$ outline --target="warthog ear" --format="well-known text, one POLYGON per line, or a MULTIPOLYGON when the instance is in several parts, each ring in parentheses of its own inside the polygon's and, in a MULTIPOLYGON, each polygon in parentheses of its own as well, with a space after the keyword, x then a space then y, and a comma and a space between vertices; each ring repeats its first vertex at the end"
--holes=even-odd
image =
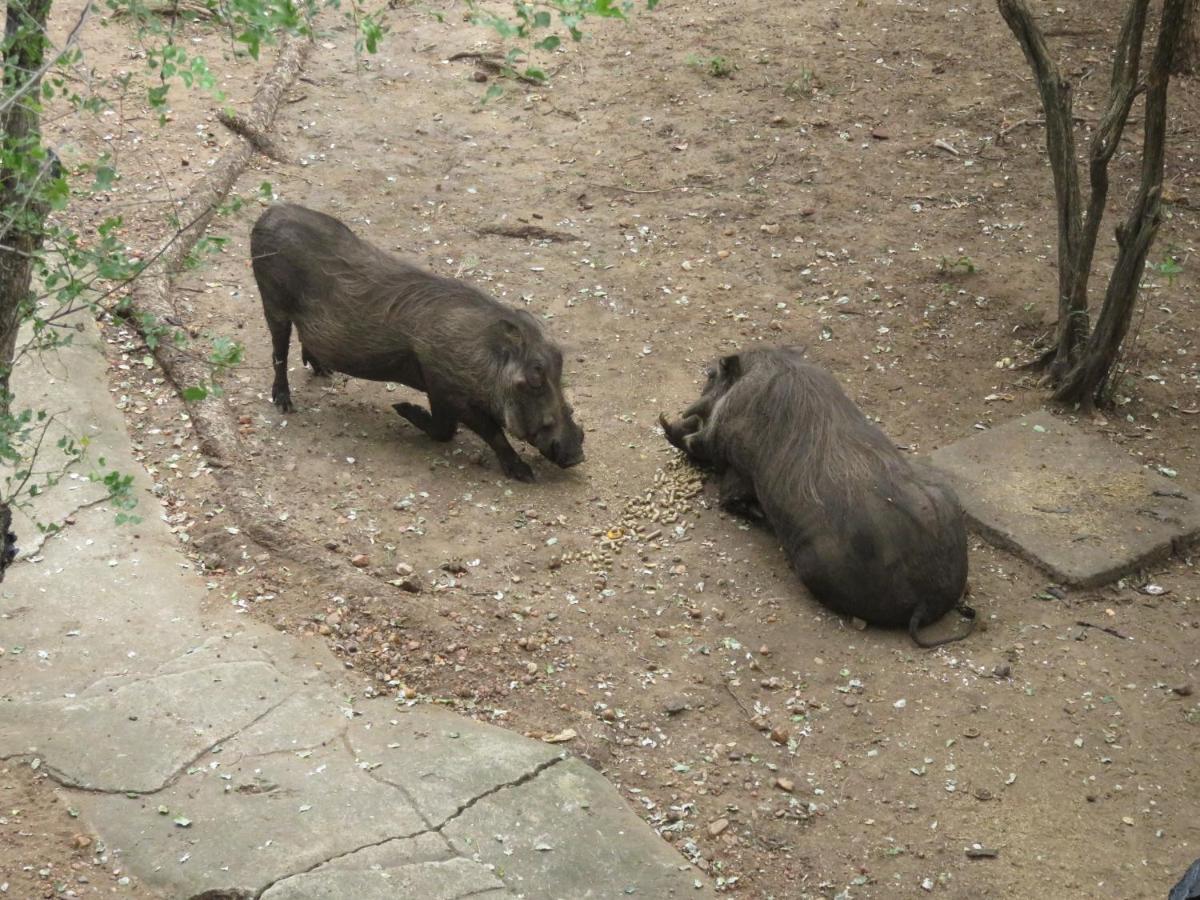
POLYGON ((742 372, 742 366, 739 354, 726 356, 721 358, 719 362, 720 372, 726 377, 730 379, 735 379, 741 376, 742 372))
POLYGON ((513 322, 502 318, 489 328, 490 344, 494 352, 505 360, 510 361, 521 355, 525 345, 524 336, 520 328, 513 322))
POLYGON ((540 387, 544 384, 544 377, 538 364, 527 365, 525 335, 517 324, 511 321, 502 319, 489 328, 491 348, 501 362, 503 375, 513 388, 540 387))

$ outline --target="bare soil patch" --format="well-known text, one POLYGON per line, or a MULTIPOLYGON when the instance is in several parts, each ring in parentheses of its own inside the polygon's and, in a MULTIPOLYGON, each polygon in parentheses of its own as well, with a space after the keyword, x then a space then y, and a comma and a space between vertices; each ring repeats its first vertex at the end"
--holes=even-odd
POLYGON ((38 898, 115 896, 137 900, 150 900, 159 896, 149 891, 124 870, 120 854, 101 844, 55 791, 53 783, 26 764, 9 763, 0 766, 0 895, 17 898, 38 898))

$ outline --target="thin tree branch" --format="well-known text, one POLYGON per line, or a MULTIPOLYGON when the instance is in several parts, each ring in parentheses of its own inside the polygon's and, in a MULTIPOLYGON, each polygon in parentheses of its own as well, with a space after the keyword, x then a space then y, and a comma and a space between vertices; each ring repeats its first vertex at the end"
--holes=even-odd
MULTIPOLYGON (((158 247, 155 262, 135 284, 129 308, 162 319, 172 314, 172 276, 176 274, 213 215, 253 156, 254 147, 243 138, 227 149, 203 180, 192 188, 179 207, 179 218, 188 222, 168 244, 158 247)), ((305 37, 289 36, 281 44, 272 72, 261 83, 244 121, 260 133, 266 134, 272 125, 282 96, 294 81, 312 45, 305 37)), ((241 443, 224 401, 210 393, 202 399, 185 402, 202 451, 213 466, 227 463, 237 457, 241 443)), ((206 366, 167 342, 159 342, 154 351, 155 357, 172 383, 181 393, 185 387, 204 383, 210 375, 206 366)))
POLYGON ((1080 308, 1075 294, 1076 270, 1083 218, 1073 125, 1071 85, 1063 79, 1050 54, 1044 38, 1024 0, 998 0, 999 11, 1020 45, 1036 79, 1046 120, 1046 142, 1053 175, 1058 221, 1059 312, 1057 351, 1053 371, 1065 371, 1075 356, 1074 350, 1086 339, 1088 326, 1086 305, 1080 308))
POLYGON ((1105 210, 1109 187, 1108 165, 1118 146, 1133 103, 1141 88, 1138 80, 1141 49, 1149 0, 1133 0, 1127 9, 1115 52, 1107 106, 1091 143, 1089 166, 1090 197, 1082 225, 1073 277, 1070 308, 1074 311, 1088 311, 1088 287, 1098 235, 1105 210))
POLYGON ((1161 204, 1169 80, 1188 0, 1164 0, 1154 55, 1147 77, 1142 163, 1138 194, 1125 221, 1117 229, 1118 253, 1095 330, 1091 335, 1084 353, 1054 394, 1054 399, 1087 408, 1101 398, 1128 331, 1135 307, 1148 253, 1162 221, 1161 204))
POLYGON ((12 94, 0 101, 0 115, 28 93, 37 88, 43 75, 58 64, 59 58, 71 47, 77 42, 84 26, 90 16, 92 9, 92 3, 86 3, 75 25, 69 34, 61 49, 57 51, 38 68, 18 89, 14 90, 12 94))

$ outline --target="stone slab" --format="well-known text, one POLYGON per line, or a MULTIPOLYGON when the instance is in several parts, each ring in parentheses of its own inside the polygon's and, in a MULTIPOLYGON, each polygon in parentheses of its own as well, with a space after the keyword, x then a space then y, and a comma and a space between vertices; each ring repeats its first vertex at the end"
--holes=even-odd
MULTIPOLYGON (((169 535, 158 535, 159 526, 115 527, 113 510, 100 506, 77 512, 77 524, 49 540, 34 561, 19 557, 0 586, 0 681, 0 731, 4 730, 4 705, 56 699, 80 692, 99 679, 123 674, 146 675, 205 640, 194 598, 202 597, 193 574, 180 566, 181 558, 169 535), (164 602, 164 597, 177 597, 190 602, 164 602), (144 590, 146 583, 155 585, 157 590, 144 590)), ((156 516, 154 499, 141 500, 142 516, 156 516)))
MULTIPOLYGON (((96 330, 87 319, 87 310, 63 320, 64 327, 83 323, 83 331, 70 330, 70 342, 55 352, 28 356, 16 368, 13 375, 13 390, 18 409, 43 410, 52 416, 41 445, 46 448, 38 462, 37 470, 56 471, 68 460, 54 445, 62 436, 77 441, 85 437, 90 444, 84 459, 68 467, 58 483, 41 492, 34 506, 14 508, 14 527, 21 552, 31 553, 39 542, 38 524, 59 524, 74 511, 87 504, 96 502, 106 495, 105 487, 87 477, 99 467, 99 458, 105 458, 107 468, 144 475, 144 469, 133 465, 122 414, 111 401, 79 408, 73 404, 68 385, 83 379, 99 386, 108 386, 107 365, 96 330)), ((23 344, 32 335, 31 326, 26 325, 18 337, 23 344)))
POLYGON ((293 685, 295 691, 282 703, 223 745, 225 759, 238 759, 284 752, 303 752, 336 743, 344 746, 343 737, 355 712, 326 685, 319 682, 305 686, 293 685))
POLYGON ((227 663, 145 678, 125 677, 101 681, 75 698, 7 708, 4 720, 7 726, 0 739, 0 755, 37 754, 61 783, 90 790, 145 793, 158 790, 208 748, 234 735, 285 699, 290 688, 269 663, 252 661, 227 663))
POLYGON ((1044 411, 1033 413, 935 451, 928 461, 952 481, 969 521, 987 540, 1037 563, 1060 582, 1079 587, 1097 587, 1163 558, 1200 537, 1200 494, 1142 464, 1105 439, 1044 411))
POLYGON ((665 900, 682 897, 708 898, 714 895, 692 868, 629 808, 609 782, 579 759, 569 758, 544 769, 528 781, 483 797, 443 826, 442 833, 461 854, 498 868, 510 890, 528 900, 587 900, 633 896, 665 900))
POLYGON ((126 867, 169 897, 189 898, 208 890, 237 889, 256 895, 275 883, 368 846, 427 832, 426 824, 399 790, 372 779, 337 742, 317 750, 287 751, 225 761, 224 751, 200 758, 177 782, 150 796, 133 798, 109 793, 78 794, 71 799, 85 817, 100 824, 100 833, 110 848, 119 848, 126 867), (185 828, 176 823, 180 816, 188 821, 185 828))
POLYGON ((420 706, 395 713, 386 719, 370 716, 354 721, 347 733, 347 741, 361 764, 370 766, 373 776, 388 783, 402 785, 426 819, 438 827, 467 803, 503 785, 514 783, 535 773, 541 767, 564 756, 560 747, 518 736, 502 729, 471 720, 442 709, 420 706))
POLYGON ((270 887, 262 896, 262 900, 342 900, 351 896, 357 900, 393 900, 397 898, 421 898, 425 900, 456 900, 467 897, 514 897, 489 868, 477 862, 457 856, 440 834, 430 833, 412 838, 394 840, 340 857, 309 872, 290 877, 270 887))

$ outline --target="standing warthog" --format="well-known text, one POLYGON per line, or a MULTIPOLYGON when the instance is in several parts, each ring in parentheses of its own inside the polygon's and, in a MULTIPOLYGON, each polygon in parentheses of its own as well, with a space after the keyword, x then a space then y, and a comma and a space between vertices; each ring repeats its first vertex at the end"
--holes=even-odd
POLYGON ((533 470, 511 447, 504 430, 536 447, 547 458, 565 469, 583 461, 583 434, 561 389, 562 354, 529 313, 506 306, 464 282, 430 274, 358 238, 345 225, 330 216, 292 204, 275 204, 258 219, 251 232, 252 263, 273 345, 273 403, 285 412, 293 409, 287 375, 287 357, 293 324, 298 330, 303 360, 318 376, 337 371, 357 378, 401 383, 428 394, 429 409, 408 402, 393 405, 400 415, 438 441, 450 441, 460 422, 478 434, 495 452, 506 476, 532 482, 533 470))
POLYGON ((817 599, 838 613, 886 627, 907 626, 916 644, 928 648, 965 637, 970 631, 939 641, 922 641, 917 631, 956 606, 973 620, 975 612, 961 603, 967 579, 967 541, 962 511, 953 490, 913 468, 878 427, 869 422, 828 372, 803 361, 801 348, 760 349, 722 358, 710 368, 702 396, 673 424, 659 417, 668 440, 699 464, 710 465, 721 475, 719 497, 722 508, 741 515, 763 515, 780 539, 803 583, 817 599))

